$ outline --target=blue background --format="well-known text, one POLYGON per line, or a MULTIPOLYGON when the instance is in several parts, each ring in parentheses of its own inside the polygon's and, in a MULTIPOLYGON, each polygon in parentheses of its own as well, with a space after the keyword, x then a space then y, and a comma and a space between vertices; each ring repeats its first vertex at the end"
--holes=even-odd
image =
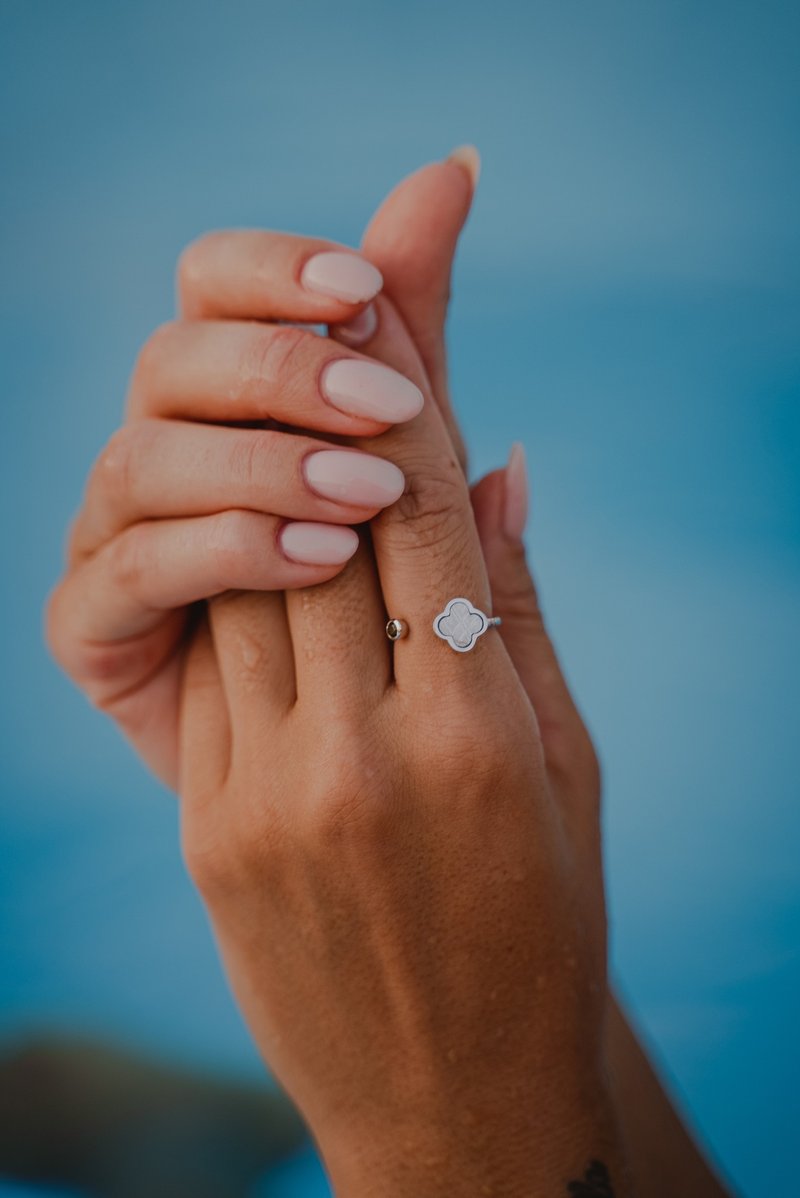
MULTIPOLYGON (((48 660, 40 640, 41 601, 58 572, 64 528, 93 457, 120 419, 126 377, 141 341, 172 312, 172 265, 183 244, 208 227, 249 224, 311 232, 355 244, 375 205, 401 175, 468 139, 481 147, 485 169, 457 268, 451 338, 455 391, 479 472, 501 462, 517 437, 529 450, 535 496, 528 541, 553 631, 601 749, 607 776, 607 851, 616 971, 704 1137, 741 1188, 754 1198, 796 1189, 800 893, 798 779, 800 356, 800 9, 793 3, 721 0, 495 3, 54 3, 5 0, 0 9, 2 152, 0 334, 3 392, 2 776, 0 902, 0 1032, 45 1024, 106 1034, 181 1060, 258 1077, 259 1064, 227 994, 202 913, 178 860, 175 805, 48 660)), ((321 1177, 308 1159, 284 1171, 274 1193, 323 1193, 321 1177)))

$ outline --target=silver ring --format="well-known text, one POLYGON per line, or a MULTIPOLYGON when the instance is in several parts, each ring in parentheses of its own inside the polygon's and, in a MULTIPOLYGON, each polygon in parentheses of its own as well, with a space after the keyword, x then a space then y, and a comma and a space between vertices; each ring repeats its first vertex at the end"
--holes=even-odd
POLYGON ((438 614, 433 622, 433 629, 437 636, 444 640, 457 652, 468 652, 476 645, 478 638, 490 628, 499 626, 502 622, 500 617, 488 616, 464 597, 456 597, 449 601, 443 611, 438 614))
POLYGON ((385 629, 387 637, 392 641, 402 639, 408 635, 408 626, 407 622, 401 619, 393 618, 388 620, 385 629))

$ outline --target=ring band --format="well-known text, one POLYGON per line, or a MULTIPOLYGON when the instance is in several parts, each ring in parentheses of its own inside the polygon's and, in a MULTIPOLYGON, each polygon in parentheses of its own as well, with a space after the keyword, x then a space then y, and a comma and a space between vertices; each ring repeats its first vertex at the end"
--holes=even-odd
MULTIPOLYGON (((437 636, 446 641, 456 652, 468 652, 473 648, 480 636, 490 628, 499 626, 502 622, 500 617, 488 616, 469 601, 461 596, 450 600, 444 609, 438 614, 433 622, 433 628, 437 636)), ((386 624, 385 629, 388 639, 393 642, 408 637, 409 625, 405 620, 398 618, 390 618, 386 624)))

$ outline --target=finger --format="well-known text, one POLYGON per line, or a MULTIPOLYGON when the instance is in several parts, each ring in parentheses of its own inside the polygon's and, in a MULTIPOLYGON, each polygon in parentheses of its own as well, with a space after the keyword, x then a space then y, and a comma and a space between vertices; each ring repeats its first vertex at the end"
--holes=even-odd
MULTIPOLYGON (((466 483, 441 413, 435 404, 427 403, 422 413, 405 427, 405 437, 392 436, 392 430, 380 439, 385 451, 404 471, 407 489, 395 506, 394 518, 384 519, 388 512, 380 513, 372 522, 373 544, 388 615, 408 621, 409 637, 397 643, 395 651, 395 676, 400 684, 405 670, 409 678, 417 678, 430 669, 450 671, 464 667, 450 648, 433 634, 432 621, 450 598, 464 595, 485 612, 490 604, 488 583, 466 483)), ((422 381, 425 377, 421 362, 412 367, 415 351, 397 314, 387 300, 380 301, 381 327, 373 347, 385 361, 402 362, 405 373, 422 381)))
POLYGON ((472 487, 472 501, 492 591, 494 610, 503 618, 500 633, 536 713, 548 766, 565 773, 583 764, 589 768, 596 768, 590 739, 572 697, 544 623, 535 585, 528 567, 522 538, 528 506, 528 484, 522 446, 514 446, 507 469, 491 472, 472 487))
POLYGON ((238 747, 244 745, 252 756, 253 745, 264 747, 265 754, 271 750, 264 723, 265 712, 277 716, 285 714, 294 704, 296 697, 294 661, 283 592, 229 591, 209 602, 209 617, 227 702, 231 715, 233 760, 238 747))
MULTIPOLYGON (((184 852, 189 849, 189 856, 195 859, 201 848, 195 839, 199 831, 209 825, 203 809, 213 805, 214 796, 218 794, 230 767, 231 739, 230 720, 207 612, 203 611, 188 647, 184 666, 180 708, 178 789, 183 798, 182 809, 182 836, 184 852)), ((212 855, 216 846, 210 841, 206 850, 212 855)))
POLYGON ((286 608, 293 647, 298 703, 309 700, 317 710, 328 711, 330 722, 353 711, 370 710, 381 698, 392 681, 390 644, 384 632, 387 618, 368 533, 364 528, 359 550, 347 567, 334 580, 324 585, 295 591, 286 595, 286 608))
POLYGON ((334 576, 358 546, 358 536, 352 529, 298 522, 285 524, 275 518, 247 511, 229 511, 211 516, 147 522, 130 527, 65 577, 52 596, 50 614, 52 649, 65 670, 89 691, 118 686, 130 645, 163 622, 168 612, 230 589, 279 590, 321 582, 334 576))
POLYGON ((177 763, 174 752, 177 730, 171 721, 178 709, 181 683, 181 662, 177 649, 190 632, 193 613, 190 608, 160 614, 157 622, 137 635, 110 640, 86 638, 81 633, 93 602, 93 593, 83 585, 85 576, 77 572, 60 581, 48 598, 45 623, 46 638, 53 657, 91 701, 116 721, 157 776, 172 787, 176 787, 177 763))
POLYGON ((402 472, 389 461, 372 454, 274 430, 240 429, 169 420, 146 419, 125 425, 113 437, 91 472, 84 503, 71 535, 72 558, 88 556, 129 525, 153 518, 200 516, 231 509, 247 509, 297 520, 339 524, 362 522, 399 497, 405 487, 402 472))
MULTIPOLYGON (((465 681, 475 670, 433 632, 433 622, 449 599, 463 595, 488 614, 489 587, 465 479, 436 403, 426 403, 424 410, 400 431, 392 428, 380 438, 380 450, 400 466, 406 478, 406 491, 393 507, 378 514, 371 523, 373 543, 387 615, 407 621, 409 636, 395 644, 394 673, 398 685, 418 685, 423 676, 451 680, 457 671, 465 681)), ((421 386, 427 386, 424 369, 414 346, 395 309, 384 297, 379 300, 380 324, 372 350, 421 386)), ((500 643, 490 631, 469 656, 474 663, 495 654, 500 643)), ((373 443, 367 440, 363 444, 369 449, 373 443)))
POLYGON ((380 271, 354 250, 322 240, 260 230, 236 230, 207 233, 186 248, 179 261, 176 281, 181 309, 189 319, 214 317, 294 321, 316 323, 349 319, 357 308, 375 297, 383 286, 380 271))
MULTIPOLYGON (((466 455, 461 435, 451 409, 448 386, 444 329, 451 290, 451 273, 459 236, 469 213, 481 163, 474 147, 461 147, 444 162, 430 164, 401 182, 384 201, 368 226, 362 243, 365 254, 380 267, 385 279, 385 292, 395 305, 417 347, 460 460, 466 473, 466 455)), ((333 333, 346 344, 366 347, 376 332, 375 305, 371 305, 333 333)))
POLYGON ((424 399, 416 386, 397 372, 305 330, 285 326, 210 322, 175 322, 162 326, 143 348, 133 374, 127 405, 131 418, 154 416, 225 423, 255 420, 271 420, 311 430, 344 435, 376 434, 395 422, 410 419, 420 410, 424 399))
MULTIPOLYGON (((319 711, 329 705, 328 722, 377 703, 393 680, 391 645, 386 635, 387 613, 371 545, 362 529, 362 547, 333 585, 311 588, 286 595, 286 607, 294 653, 298 703, 302 707, 308 701, 319 711)), ((382 359, 396 368, 402 368, 421 388, 429 386, 419 359, 399 319, 394 323, 383 320, 378 345, 382 359)), ((381 448, 383 437, 371 444, 373 449, 381 448)))

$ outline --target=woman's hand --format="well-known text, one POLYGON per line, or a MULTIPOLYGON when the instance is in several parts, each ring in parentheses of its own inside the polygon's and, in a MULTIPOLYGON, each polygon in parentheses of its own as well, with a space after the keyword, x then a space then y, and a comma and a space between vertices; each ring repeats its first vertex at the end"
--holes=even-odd
MULTIPOLYGON (((192 633, 186 609, 153 611, 150 602, 134 599, 133 612, 153 621, 152 629, 125 641, 107 634, 119 601, 111 573, 82 571, 131 529, 153 523, 158 516, 168 525, 175 496, 191 510, 174 513, 181 524, 200 526, 218 509, 233 516, 261 513, 308 519, 307 510, 286 507, 292 495, 309 498, 293 466, 294 439, 272 430, 275 473, 266 506, 267 482, 254 467, 266 442, 264 432, 220 427, 220 421, 259 423, 271 415, 257 363, 266 355, 265 341, 256 342, 259 326, 235 322, 259 318, 342 321, 358 317, 341 339, 377 357, 394 350, 384 334, 370 342, 371 308, 311 296, 296 280, 303 254, 329 249, 323 243, 259 234, 213 235, 183 259, 181 277, 184 318, 208 318, 211 328, 233 330, 230 346, 252 347, 244 361, 210 352, 193 372, 196 326, 169 326, 145 352, 136 375, 151 373, 152 385, 133 381, 131 433, 121 432, 97 473, 112 485, 93 485, 73 538, 85 537, 82 555, 73 550, 71 569, 51 604, 51 638, 58 655, 100 704, 112 712, 152 766, 173 786, 177 777, 177 719, 183 661, 192 633), (203 481, 218 487, 199 498, 191 480, 202 462, 203 481), (102 632, 92 640, 80 632, 89 617, 102 632), (209 472, 208 461, 219 461, 218 448, 223 450, 222 474, 209 472), (223 437, 234 458, 224 456, 223 437), (251 501, 240 500, 243 484, 251 501), (178 353, 166 354, 170 341, 178 353)), ((576 885, 594 918, 600 878, 598 818, 599 786, 596 758, 545 633, 521 542, 525 503, 524 475, 518 453, 509 471, 497 471, 477 485, 472 496, 496 610, 505 617, 501 635, 537 713, 550 788, 569 838, 576 885)), ((443 333, 453 250, 470 202, 476 160, 468 153, 458 167, 438 163, 403 182, 378 213, 365 237, 364 250, 381 270, 420 351, 438 403, 463 463, 460 435, 448 401, 443 333)), ((651 1074, 648 1088, 623 1064, 619 1089, 624 1096, 650 1088, 662 1110, 652 1128, 631 1120, 632 1148, 642 1193, 721 1193, 686 1138, 651 1074), (660 1149, 666 1127, 671 1165, 660 1149)), ((258 557, 240 562, 254 571, 243 576, 242 586, 275 585, 276 578, 258 557)), ((195 670, 189 684, 204 688, 203 670, 195 670)), ((616 1079, 619 1054, 611 1044, 610 1063, 616 1079)), ((372 511, 362 506, 349 520, 365 520, 372 511)), ((150 566, 157 575, 168 562, 156 556, 150 566)), ((333 524, 347 517, 341 509, 324 517, 333 524)), ((175 579, 194 566, 189 553, 175 579)), ((284 422, 300 424, 298 407, 284 422)))
MULTIPOLYGON (((472 501, 489 578, 494 610, 504 618, 499 632, 536 713, 553 795, 560 807, 575 859, 583 862, 575 877, 582 880, 589 911, 600 880, 600 772, 591 739, 576 707, 543 622, 542 611, 527 563, 522 536, 528 504, 524 457, 517 448, 506 469, 493 471, 472 488, 472 501)), ((366 255, 382 270, 386 292, 396 304, 421 353, 428 377, 462 463, 466 460, 458 423, 449 401, 444 329, 449 296, 452 256, 469 207, 473 187, 446 162, 425 167, 399 185, 374 217, 361 245, 366 255)), ((612 994, 608 994, 605 1053, 616 1114, 622 1130, 634 1191, 641 1198, 723 1198, 726 1192, 696 1144, 651 1060, 612 994)), ((452 155, 474 186, 480 168, 476 152, 468 146, 452 155)), ((367 341, 364 352, 376 352, 367 341)))
POLYGON ((91 699, 115 718, 147 762, 168 785, 177 786, 177 725, 183 657, 191 635, 190 604, 231 588, 280 591, 332 579, 355 552, 359 540, 352 528, 398 498, 405 484, 401 471, 378 453, 367 454, 333 442, 376 433, 417 413, 423 401, 419 389, 399 374, 307 330, 265 321, 350 321, 380 289, 381 274, 362 257, 319 241, 268 233, 233 232, 210 235, 193 244, 181 259, 178 278, 184 319, 161 328, 142 349, 132 380, 126 422, 99 457, 70 539, 67 570, 48 604, 48 635, 55 656, 91 699), (327 439, 289 434, 282 426, 300 426, 327 439))
MULTIPOLYGON (((605 998, 605 929, 598 867, 589 904, 543 753, 536 717, 498 633, 490 630, 470 653, 455 653, 432 632, 432 619, 451 596, 464 594, 488 611, 491 597, 466 483, 436 405, 429 402, 414 422, 383 434, 378 446, 405 471, 407 493, 372 522, 373 555, 366 537, 345 572, 331 582, 288 595, 228 595, 212 601, 188 655, 181 741, 182 829, 187 864, 209 908, 233 990, 267 1060, 309 1121, 340 1195, 559 1194, 599 1157, 622 1193, 615 1136, 603 1079, 602 1029, 605 998), (387 613, 408 620, 411 634, 392 647, 383 630, 387 613)), ((413 346, 388 302, 381 300, 374 353, 427 388, 413 346)))

